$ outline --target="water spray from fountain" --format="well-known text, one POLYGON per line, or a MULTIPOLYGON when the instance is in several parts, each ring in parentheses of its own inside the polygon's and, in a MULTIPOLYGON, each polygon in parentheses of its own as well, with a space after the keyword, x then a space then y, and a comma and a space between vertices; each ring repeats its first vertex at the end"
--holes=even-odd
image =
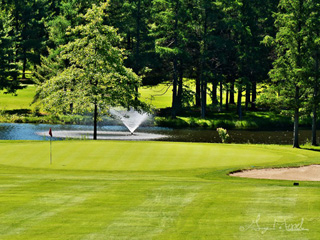
POLYGON ((134 110, 136 109, 131 108, 128 110, 119 109, 111 108, 109 111, 110 114, 118 119, 122 121, 122 122, 128 129, 133 136, 135 130, 146 120, 151 116, 149 113, 145 112, 141 112, 134 110))

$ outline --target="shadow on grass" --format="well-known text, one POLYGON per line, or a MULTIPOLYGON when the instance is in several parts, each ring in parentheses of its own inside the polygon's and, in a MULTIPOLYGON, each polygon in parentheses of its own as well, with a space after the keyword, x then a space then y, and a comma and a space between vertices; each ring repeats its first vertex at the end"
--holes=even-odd
POLYGON ((320 152, 320 149, 308 148, 301 148, 302 150, 306 150, 311 151, 320 152))
POLYGON ((29 109, 15 109, 11 110, 3 110, 2 113, 7 114, 14 114, 21 115, 30 114, 31 112, 31 110, 29 109))

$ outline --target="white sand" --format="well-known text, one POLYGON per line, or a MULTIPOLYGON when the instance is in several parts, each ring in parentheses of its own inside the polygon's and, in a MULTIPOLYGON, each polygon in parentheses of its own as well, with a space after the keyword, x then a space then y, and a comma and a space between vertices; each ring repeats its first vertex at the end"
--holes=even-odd
POLYGON ((230 176, 243 177, 247 178, 268 179, 286 180, 303 181, 320 181, 320 165, 309 165, 311 166, 306 166, 294 168, 283 168, 261 169, 247 170, 240 172, 238 172, 230 174, 230 176))

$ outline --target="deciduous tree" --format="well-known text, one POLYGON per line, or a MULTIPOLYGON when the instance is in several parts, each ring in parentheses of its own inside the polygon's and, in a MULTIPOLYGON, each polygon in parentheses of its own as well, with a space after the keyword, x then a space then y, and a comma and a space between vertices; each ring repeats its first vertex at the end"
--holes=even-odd
POLYGON ((69 34, 75 36, 74 40, 63 46, 60 57, 69 62, 68 67, 58 74, 42 84, 40 88, 41 92, 40 96, 46 109, 55 112, 69 112, 69 103, 73 103, 73 112, 93 112, 94 126, 94 131, 93 138, 97 140, 97 123, 99 115, 105 113, 110 106, 137 107, 144 105, 137 100, 138 94, 135 90, 139 85, 141 79, 130 69, 124 66, 123 57, 124 51, 114 46, 119 43, 120 38, 115 29, 104 24, 105 11, 107 7, 106 3, 99 6, 93 5, 83 17, 84 23, 69 30, 69 34))

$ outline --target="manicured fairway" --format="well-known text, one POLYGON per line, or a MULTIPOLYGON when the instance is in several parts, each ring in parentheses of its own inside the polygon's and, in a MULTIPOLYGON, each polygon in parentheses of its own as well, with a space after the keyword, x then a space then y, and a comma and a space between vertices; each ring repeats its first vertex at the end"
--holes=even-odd
POLYGON ((299 187, 293 186, 293 181, 260 180, 235 178, 227 176, 228 171, 244 168, 270 166, 284 166, 316 163, 320 165, 320 147, 316 151, 295 149, 285 146, 243 145, 154 142, 68 141, 53 142, 53 165, 49 160, 49 142, 15 141, 0 141, 0 239, 194 239, 320 239, 320 182, 301 182, 299 187))

